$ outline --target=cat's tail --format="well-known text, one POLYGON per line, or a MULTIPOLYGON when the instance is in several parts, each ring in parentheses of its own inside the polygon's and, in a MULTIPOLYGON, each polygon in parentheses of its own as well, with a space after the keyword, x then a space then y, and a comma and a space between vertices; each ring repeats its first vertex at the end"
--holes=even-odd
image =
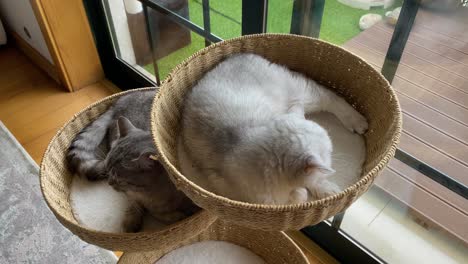
POLYGON ((108 128, 114 119, 113 118, 113 112, 111 108, 78 134, 73 141, 68 149, 67 158, 68 167, 71 172, 87 178, 90 180, 99 180, 107 177, 107 173, 104 162, 105 157, 101 157, 104 155, 98 155, 99 146, 105 137, 107 133, 108 128))

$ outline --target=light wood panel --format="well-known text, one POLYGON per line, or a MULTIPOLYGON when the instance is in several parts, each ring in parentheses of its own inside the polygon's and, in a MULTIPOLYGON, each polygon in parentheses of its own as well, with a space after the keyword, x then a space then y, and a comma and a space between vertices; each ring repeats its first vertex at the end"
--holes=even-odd
POLYGON ((99 81, 103 79, 104 75, 85 11, 81 0, 30 0, 36 16, 38 20, 43 34, 53 59, 63 85, 71 91, 75 91, 99 81))
POLYGON ((76 113, 88 105, 117 91, 116 87, 110 88, 110 83, 100 82, 89 85, 74 93, 69 93, 53 80, 40 70, 19 51, 11 47, 2 47, 0 51, 0 119, 24 147, 35 161, 39 163, 47 145, 58 129, 76 113), (5 63, 9 59, 12 63, 5 63))
POLYGON ((57 71, 55 66, 49 61, 40 54, 36 49, 31 46, 20 36, 15 32, 13 31, 9 31, 8 34, 12 37, 15 42, 17 47, 24 53, 39 67, 46 72, 49 76, 55 80, 55 81, 60 82, 60 79, 57 71))
POLYGON ((298 231, 288 231, 287 234, 289 236, 296 242, 303 251, 311 264, 338 264, 339 262, 332 257, 325 251, 316 244, 311 240, 305 236, 302 232, 298 231))

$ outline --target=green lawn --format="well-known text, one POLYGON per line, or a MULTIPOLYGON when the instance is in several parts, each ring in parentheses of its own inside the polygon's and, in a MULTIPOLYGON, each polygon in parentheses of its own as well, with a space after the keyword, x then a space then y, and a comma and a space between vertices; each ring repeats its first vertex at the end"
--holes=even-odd
MULTIPOLYGON (((355 36, 360 33, 358 22, 361 16, 368 13, 374 13, 383 15, 387 11, 381 8, 368 11, 351 8, 340 3, 336 0, 326 0, 320 34, 320 39, 339 45, 344 43, 355 36)), ((210 15, 212 33, 224 39, 236 37, 241 35, 241 0, 210 0, 210 6, 211 10, 210 15)), ((291 21, 292 7, 293 0, 270 0, 269 2, 267 31, 274 33, 289 33, 291 21)), ((195 33, 191 33, 192 40, 191 44, 159 60, 158 65, 161 78, 165 78, 169 71, 184 59, 205 46, 204 39, 195 33)), ((201 0, 189 0, 189 13, 191 21, 203 27, 202 7, 201 0)), ((403 0, 397 0, 395 4, 390 10, 401 5, 403 0)), ((148 65, 144 67, 150 72, 154 73, 152 65, 148 65)))
POLYGON ((342 4, 335 0, 326 0, 322 23, 321 27, 320 38, 329 42, 339 45, 341 45, 361 32, 358 23, 361 16, 368 13, 372 13, 379 14, 383 16, 386 12, 402 5, 403 0, 396 0, 394 6, 388 9, 379 8, 368 10, 355 9, 342 4))

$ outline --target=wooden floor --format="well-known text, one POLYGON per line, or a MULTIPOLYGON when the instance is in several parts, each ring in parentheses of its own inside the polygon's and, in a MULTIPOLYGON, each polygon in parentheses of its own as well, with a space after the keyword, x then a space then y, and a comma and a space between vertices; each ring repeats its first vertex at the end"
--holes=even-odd
POLYGON ((113 89, 104 82, 91 85, 73 93, 68 92, 29 61, 23 54, 11 47, 0 47, 0 119, 29 153, 35 161, 39 163, 50 140, 59 128, 75 114, 86 106, 97 100, 113 93, 113 89))
MULTIPOLYGON (((468 10, 464 9, 460 13, 448 15, 436 14, 423 10, 419 11, 394 80, 392 85, 397 92, 403 112, 403 132, 399 148, 452 177, 463 184, 468 185, 468 10)), ((404 197, 405 193, 395 194, 417 209, 424 207, 430 211, 429 200, 421 200, 414 197, 414 193, 423 192, 430 195, 434 201, 442 202, 453 209, 450 217, 461 215, 465 217, 463 222, 458 222, 458 227, 454 227, 454 220, 446 220, 453 230, 463 234, 465 240, 468 239, 468 232, 459 230, 468 219, 468 205, 464 199, 455 194, 398 161, 394 160, 390 165, 390 170, 386 171, 380 185, 399 179, 402 186, 406 180, 414 186, 412 197, 404 197)), ((345 44, 344 47, 365 59, 380 71, 393 33, 393 27, 381 22, 360 34, 345 44)), ((441 212, 432 212, 432 217, 441 218, 441 212)))

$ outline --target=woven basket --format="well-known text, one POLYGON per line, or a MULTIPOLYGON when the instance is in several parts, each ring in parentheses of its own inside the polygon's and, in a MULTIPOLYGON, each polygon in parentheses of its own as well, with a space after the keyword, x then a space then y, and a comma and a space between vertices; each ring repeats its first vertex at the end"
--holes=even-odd
POLYGON ((401 113, 398 101, 394 91, 384 77, 361 58, 337 46, 319 40, 301 36, 277 34, 262 34, 240 37, 212 45, 196 53, 177 66, 163 82, 152 109, 152 132, 162 163, 169 172, 174 183, 199 206, 228 221, 251 228, 267 230, 284 230, 297 229, 318 223, 346 209, 360 196, 368 190, 377 175, 394 155, 401 131, 401 113), (300 72, 328 87, 343 97, 361 113, 366 117, 369 123, 369 129, 365 136, 367 152, 362 175, 359 181, 337 194, 317 201, 293 205, 271 205, 253 204, 236 201, 217 195, 194 184, 179 171, 176 144, 179 133, 182 107, 186 93, 191 89, 204 74, 228 56, 240 52, 256 53, 272 61, 286 66, 292 70, 300 72))
POLYGON ((123 254, 118 263, 121 264, 152 264, 168 253, 180 247, 202 241, 213 240, 230 242, 248 249, 262 258, 267 264, 308 264, 309 262, 306 257, 297 245, 283 232, 274 232, 255 230, 233 225, 229 225, 217 220, 214 224, 198 236, 179 244, 175 246, 164 246, 155 251, 127 253, 123 254))
POLYGON ((68 172, 65 157, 69 146, 76 134, 93 121, 109 107, 116 99, 125 94, 155 88, 143 88, 113 95, 93 104, 74 116, 71 120, 62 127, 51 141, 45 153, 41 164, 40 173, 40 183, 42 192, 49 207, 61 223, 72 232, 87 242, 110 250, 127 251, 145 251, 152 250, 162 245, 176 245, 185 240, 197 235, 215 221, 216 217, 210 214, 204 210, 188 218, 162 229, 157 231, 134 233, 109 233, 92 230, 80 225, 73 216, 69 198, 70 194, 70 187, 73 175, 68 172))

